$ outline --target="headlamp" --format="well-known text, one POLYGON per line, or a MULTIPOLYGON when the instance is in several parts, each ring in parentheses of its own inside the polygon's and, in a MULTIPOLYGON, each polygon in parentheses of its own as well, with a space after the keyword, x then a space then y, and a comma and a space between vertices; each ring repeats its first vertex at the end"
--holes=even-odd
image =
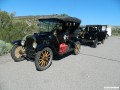
POLYGON ((21 43, 22 46, 26 45, 25 44, 25 40, 22 40, 21 43))
POLYGON ((33 48, 35 49, 37 47, 37 43, 35 42, 33 42, 33 48))

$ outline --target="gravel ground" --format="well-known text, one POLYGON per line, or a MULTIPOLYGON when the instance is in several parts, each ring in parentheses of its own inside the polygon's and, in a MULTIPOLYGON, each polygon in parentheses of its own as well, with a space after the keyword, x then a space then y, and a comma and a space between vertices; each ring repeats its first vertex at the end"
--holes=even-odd
POLYGON ((119 90, 117 89, 104 89, 104 87, 120 87, 120 37, 109 37, 105 42, 104 44, 100 44, 97 48, 92 48, 88 46, 82 46, 81 49, 81 53, 78 55, 70 55, 57 61, 53 60, 51 67, 44 71, 37 71, 35 67, 34 62, 30 61, 28 61, 14 62, 11 57, 10 54, 5 55, 0 57, 0 90, 119 90))

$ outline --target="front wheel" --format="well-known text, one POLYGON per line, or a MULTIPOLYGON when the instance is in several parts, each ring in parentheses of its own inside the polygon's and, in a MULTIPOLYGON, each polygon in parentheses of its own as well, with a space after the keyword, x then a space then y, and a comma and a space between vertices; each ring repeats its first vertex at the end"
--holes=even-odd
POLYGON ((14 45, 11 50, 11 57, 13 58, 15 62, 18 62, 24 60, 23 53, 24 55, 25 50, 22 46, 16 45, 14 45))
POLYGON ((36 55, 35 60, 35 65, 37 70, 42 71, 48 68, 49 68, 52 63, 53 54, 52 50, 48 47, 44 48, 41 52, 40 50, 36 55))
POLYGON ((78 41, 76 42, 75 43, 74 50, 74 54, 77 55, 79 54, 81 47, 81 45, 79 41, 78 41))

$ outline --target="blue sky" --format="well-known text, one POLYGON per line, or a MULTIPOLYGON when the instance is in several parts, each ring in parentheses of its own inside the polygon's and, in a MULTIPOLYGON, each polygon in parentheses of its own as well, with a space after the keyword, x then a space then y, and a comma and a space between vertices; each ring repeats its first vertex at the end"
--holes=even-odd
POLYGON ((82 20, 82 25, 89 24, 99 24, 116 25, 120 25, 120 0, 0 0, 0 9, 4 10, 10 13, 12 12, 16 12, 16 16, 20 16, 35 15, 42 15, 57 14, 61 14, 65 13, 71 16, 79 18, 82 20))

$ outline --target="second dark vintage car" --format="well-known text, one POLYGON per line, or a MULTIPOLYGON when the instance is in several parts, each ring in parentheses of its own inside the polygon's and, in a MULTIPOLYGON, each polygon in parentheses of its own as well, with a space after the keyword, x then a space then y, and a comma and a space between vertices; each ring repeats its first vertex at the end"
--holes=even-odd
POLYGON ((69 52, 73 51, 75 55, 79 54, 80 50, 80 46, 81 46, 80 42, 79 42, 77 34, 75 33, 81 22, 82 21, 74 17, 66 16, 57 16, 59 17, 54 17, 40 18, 39 21, 40 32, 38 33, 34 33, 33 35, 29 35, 23 40, 18 40, 13 42, 14 45, 11 51, 11 55, 15 62, 21 61, 27 58, 34 58, 35 60, 35 65, 37 70, 42 70, 40 71, 47 69, 51 65, 54 55, 59 55, 61 56, 69 52))
POLYGON ((92 47, 96 48, 98 43, 99 42, 104 43, 105 37, 106 39, 107 31, 106 30, 102 30, 102 25, 86 25, 84 30, 80 29, 79 36, 80 40, 84 43, 87 43, 92 44, 92 47))

